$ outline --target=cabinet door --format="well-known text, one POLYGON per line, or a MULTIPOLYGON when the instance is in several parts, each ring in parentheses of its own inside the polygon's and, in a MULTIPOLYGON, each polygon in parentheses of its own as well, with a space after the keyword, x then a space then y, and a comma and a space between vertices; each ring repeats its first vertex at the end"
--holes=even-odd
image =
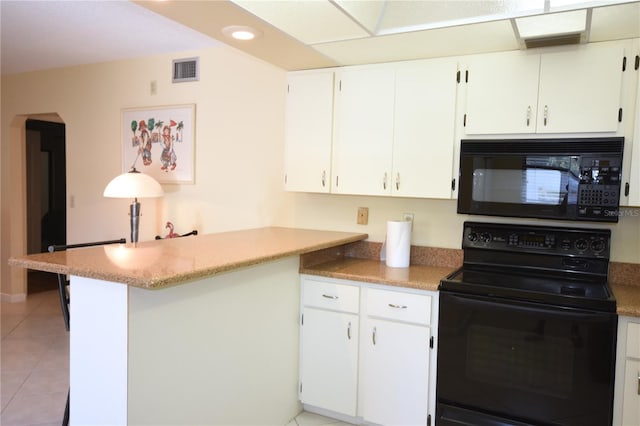
POLYGON ((622 425, 640 425, 640 360, 627 358, 625 367, 624 390, 622 425))
POLYGON ((361 414, 366 421, 379 424, 392 425, 426 425, 428 415, 429 349, 430 327, 408 324, 383 320, 367 319, 366 335, 363 335, 363 361, 360 385, 362 406, 361 414))
POLYGON ((391 179, 394 99, 394 68, 373 66, 342 71, 337 77, 335 127, 333 153, 333 172, 332 192, 346 194, 373 195, 386 195, 390 193, 391 179))
MULTIPOLYGON (((636 113, 634 131, 634 136, 631 141, 628 137, 625 142, 628 143, 633 143, 631 150, 630 178, 627 184, 629 185, 629 193, 628 204, 631 206, 640 206, 640 73, 638 73, 638 80, 636 104, 636 113)), ((623 192, 625 190, 624 186, 622 190, 623 192)))
POLYGON ((333 103, 333 71, 290 73, 288 77, 286 108, 285 135, 285 189, 289 191, 324 192, 329 192, 330 186, 333 103))
POLYGON ((451 198, 451 186, 454 146, 455 113, 457 85, 455 78, 458 64, 454 61, 431 60, 401 64, 396 71, 395 115, 393 146, 393 174, 391 184, 391 194, 399 196, 433 198, 451 198))
POLYGON ((541 56, 537 133, 585 132, 615 132, 618 128, 618 115, 621 100, 622 64, 624 53, 623 48, 592 48, 586 47, 575 51, 567 52, 548 53, 541 56))
POLYGON ((352 416, 356 416, 356 408, 358 361, 358 328, 359 324, 358 315, 352 314, 335 312, 312 308, 305 308, 303 312, 303 319, 301 341, 301 380, 300 399, 303 403, 352 416))
POLYGON ((527 52, 508 52, 476 56, 469 59, 468 70, 466 117, 465 134, 482 134, 533 133, 535 131, 540 55, 527 52))

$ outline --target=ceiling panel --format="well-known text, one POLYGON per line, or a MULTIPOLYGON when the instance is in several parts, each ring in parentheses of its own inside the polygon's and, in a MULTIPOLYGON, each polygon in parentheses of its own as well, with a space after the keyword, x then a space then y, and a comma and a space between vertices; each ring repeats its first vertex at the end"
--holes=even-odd
POLYGON ((236 4, 304 43, 311 44, 340 40, 344 40, 364 37, 371 35, 361 26, 327 0, 301 1, 277 1, 233 0, 236 4))
POLYGON ((589 41, 593 42, 631 38, 636 38, 640 37, 640 3, 630 3, 621 5, 602 7, 593 9, 591 28, 589 37, 589 41))
POLYGON ((525 14, 538 13, 544 11, 544 0, 512 0, 490 1, 447 0, 413 1, 400 0, 400 1, 388 1, 381 24, 381 34, 399 32, 402 28, 425 29, 440 28, 448 26, 490 21, 518 16, 525 14))
POLYGON ((386 0, 369 0, 365 1, 359 0, 333 0, 335 4, 358 21, 372 34, 376 34, 381 17, 385 10, 386 0))

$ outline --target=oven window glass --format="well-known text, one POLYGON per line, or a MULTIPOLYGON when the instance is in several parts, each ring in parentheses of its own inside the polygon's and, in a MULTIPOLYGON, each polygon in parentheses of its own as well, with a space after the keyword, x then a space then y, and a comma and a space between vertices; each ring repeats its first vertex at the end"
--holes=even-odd
POLYGON ((539 321, 538 330, 526 331, 475 324, 470 326, 467 337, 467 357, 466 372, 469 379, 480 382, 528 392, 562 398, 566 398, 572 393, 573 374, 574 342, 566 338, 544 335, 545 321, 539 321))
POLYGON ((566 156, 561 157, 549 156, 541 157, 529 156, 527 157, 489 157, 476 160, 473 172, 472 199, 476 202, 491 202, 515 204, 532 204, 558 206, 566 202, 569 181, 572 180, 571 175, 576 173, 572 170, 570 157, 566 156))

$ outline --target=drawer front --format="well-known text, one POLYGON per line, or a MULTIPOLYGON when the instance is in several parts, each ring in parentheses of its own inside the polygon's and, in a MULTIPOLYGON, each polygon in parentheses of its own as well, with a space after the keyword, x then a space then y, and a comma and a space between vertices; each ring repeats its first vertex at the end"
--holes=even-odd
POLYGON ((359 313, 359 297, 360 291, 359 287, 334 283, 323 282, 305 278, 303 281, 303 305, 307 306, 333 310, 342 312, 359 313))
POLYGON ((627 357, 640 358, 640 323, 629 322, 627 332, 627 357))
POLYGON ((367 298, 367 311, 369 316, 389 319, 425 325, 429 325, 431 316, 431 296, 373 289, 368 289, 367 298))

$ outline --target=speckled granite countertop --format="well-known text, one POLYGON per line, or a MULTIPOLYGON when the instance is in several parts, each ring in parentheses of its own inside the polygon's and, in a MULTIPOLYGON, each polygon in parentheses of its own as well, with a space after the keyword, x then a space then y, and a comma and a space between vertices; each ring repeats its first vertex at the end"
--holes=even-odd
POLYGON ((300 269, 301 273, 351 280, 432 291, 437 291, 441 279, 453 272, 456 268, 424 265, 412 265, 408 268, 395 268, 387 267, 385 263, 378 260, 367 259, 345 258, 310 267, 300 269))
POLYGON ((410 288, 423 290, 436 291, 441 280, 459 267, 462 263, 462 255, 461 250, 415 246, 411 247, 410 268, 394 268, 386 266, 385 262, 379 261, 380 243, 361 241, 347 245, 314 252, 301 256, 300 272, 308 274, 410 288))
MULTIPOLYGON (((311 253, 302 256, 300 272, 315 275, 418 289, 436 291, 441 280, 462 265, 462 250, 412 246, 410 268, 390 268, 378 259, 381 243, 360 241, 344 246, 311 253)), ((618 315, 640 317, 640 264, 611 262, 609 273, 610 286, 616 299, 618 315)))
POLYGON ((367 234, 271 227, 137 243, 135 247, 130 244, 118 244, 14 257, 9 260, 9 265, 56 273, 61 273, 116 282, 149 289, 157 289, 180 284, 224 272, 286 257, 324 249, 366 239, 367 234))

